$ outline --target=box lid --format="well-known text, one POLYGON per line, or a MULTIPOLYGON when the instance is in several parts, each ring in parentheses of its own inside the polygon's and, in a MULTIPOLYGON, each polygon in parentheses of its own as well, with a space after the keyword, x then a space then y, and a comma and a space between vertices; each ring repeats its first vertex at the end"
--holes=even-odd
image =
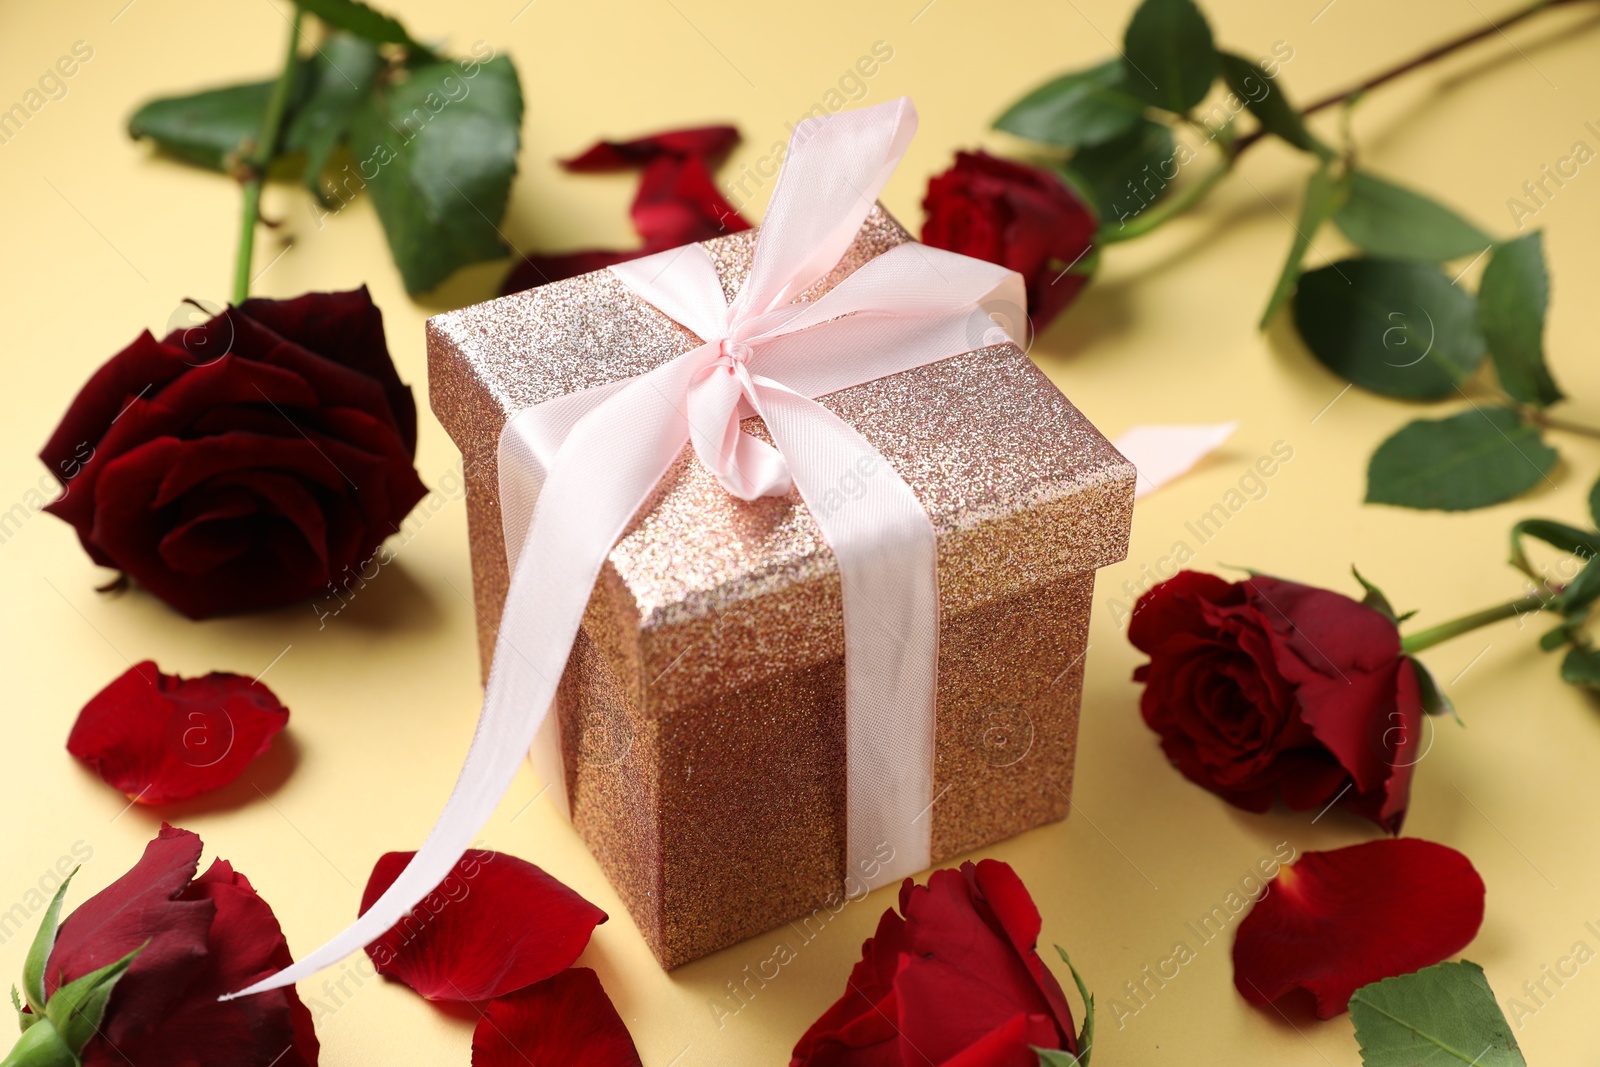
MULTIPOLYGON (((938 537, 941 617, 948 617, 1031 586, 1113 563, 1126 555, 1135 470, 1013 343, 985 347, 819 398, 866 437, 905 479, 928 512, 938 537)), ((746 502, 729 495, 687 448, 611 553, 590 609, 590 630, 604 623, 610 639, 601 638, 658 706, 706 698, 708 685, 721 691, 840 656, 843 642, 837 565, 799 494, 746 502)), ((492 484, 499 433, 510 415, 547 399, 647 372, 699 343, 691 333, 630 292, 606 270, 432 317, 427 324, 431 404, 477 476, 492 484)), ((835 270, 804 297, 814 299, 868 260, 912 238, 879 206, 835 270)), ((730 299, 748 273, 755 231, 705 241, 730 299)), ((477 532, 474 553, 504 552, 503 543, 477 532)), ((974 345, 994 324, 975 315, 974 345)), ((766 436, 759 419, 748 419, 744 429, 766 436)))

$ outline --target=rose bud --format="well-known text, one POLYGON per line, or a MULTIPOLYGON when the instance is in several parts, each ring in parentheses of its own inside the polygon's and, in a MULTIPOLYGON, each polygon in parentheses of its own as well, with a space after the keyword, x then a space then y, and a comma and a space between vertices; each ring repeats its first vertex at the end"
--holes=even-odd
POLYGON ((954 166, 930 180, 923 205, 926 215, 921 237, 922 243, 995 263, 1020 273, 1026 281, 1028 308, 1035 329, 1042 329, 1069 305, 1088 279, 1089 273, 1068 269, 1086 264, 1099 222, 1093 210, 1053 172, 992 156, 981 152, 958 152, 954 166))
POLYGON ((196 834, 164 825, 133 869, 81 905, 57 930, 56 921, 68 885, 63 885, 48 908, 23 975, 28 1005, 21 1013, 25 1033, 5 1062, 22 1067, 51 1067, 68 1062, 95 1067, 317 1067, 319 1048, 311 1015, 291 987, 228 1001, 218 999, 290 964, 293 960, 276 918, 245 877, 221 859, 196 878, 202 845, 196 834))
POLYGON ((1424 708, 1415 664, 1403 653, 1397 625, 1390 613, 1330 591, 1261 575, 1234 584, 1208 574, 1185 571, 1149 590, 1137 601, 1128 639, 1151 658, 1133 676, 1145 684, 1140 709, 1172 764, 1189 779, 1244 810, 1264 812, 1278 796, 1293 810, 1320 808, 1337 801, 1394 834, 1399 831, 1406 812, 1424 708))
POLYGON ((289 301, 253 299, 158 342, 147 331, 98 370, 74 400, 40 456, 65 485, 65 493, 46 509, 73 526, 92 560, 118 569, 192 619, 259 610, 306 599, 361 568, 426 491, 415 472, 416 412, 410 389, 400 382, 386 347, 381 315, 365 291, 308 294, 289 301))
POLYGON ((926 888, 906 879, 900 892, 900 914, 887 909, 850 976, 846 993, 803 1035, 793 1052, 791 1067, 871 1067, 961 1064, 1031 1067, 1039 1063, 1039 1048, 1078 1054, 1079 1042, 1063 989, 1035 951, 1042 920, 1028 892, 1009 864, 989 859, 931 873, 926 888))

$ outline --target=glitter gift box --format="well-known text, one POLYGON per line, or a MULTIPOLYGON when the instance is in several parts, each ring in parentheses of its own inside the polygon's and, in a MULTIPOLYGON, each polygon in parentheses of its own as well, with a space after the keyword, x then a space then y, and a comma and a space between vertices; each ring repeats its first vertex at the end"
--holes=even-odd
MULTIPOLYGON (((855 882, 846 867, 844 641, 838 569, 799 494, 746 502, 733 498, 687 448, 608 557, 559 688, 556 709, 573 820, 664 967, 674 967, 751 936, 838 905, 855 882)), ((1069 810, 1083 667, 1095 570, 1125 557, 1136 472, 1013 343, 984 346, 988 320, 974 323, 974 351, 844 390, 820 401, 865 436, 911 486, 937 530, 940 607, 934 802, 928 813, 936 862, 1064 817, 1069 810)), ((646 372, 693 346, 694 336, 601 271, 431 318, 427 332, 432 407, 463 453, 479 636, 485 675, 510 581, 497 490, 496 444, 509 416, 548 399, 646 372)), ((813 298, 909 235, 880 208, 871 214, 841 264, 806 297, 813 298)), ((754 231, 706 242, 730 299, 748 271, 754 231)))

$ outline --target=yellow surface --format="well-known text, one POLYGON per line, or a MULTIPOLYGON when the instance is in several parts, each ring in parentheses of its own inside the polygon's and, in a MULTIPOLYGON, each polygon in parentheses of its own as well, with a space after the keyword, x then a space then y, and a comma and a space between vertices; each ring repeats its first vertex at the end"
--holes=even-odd
MULTIPOLYGON (((1349 1019, 1290 1021, 1245 1005, 1232 988, 1228 936, 1202 946, 1185 927, 1222 901, 1282 841, 1302 851, 1368 840, 1372 829, 1341 814, 1240 814, 1171 772, 1137 715, 1133 652, 1116 625, 1109 600, 1188 539, 1204 568, 1239 563, 1348 590, 1352 560, 1423 624, 1517 594, 1503 531, 1525 513, 1579 520, 1600 447, 1565 435, 1554 483, 1523 501, 1461 518, 1360 506, 1365 456, 1411 409, 1342 388, 1280 325, 1263 338, 1252 328, 1286 245, 1306 159, 1272 144, 1255 151, 1198 214, 1148 242, 1111 251, 1103 277, 1032 350, 1042 366, 1108 434, 1140 421, 1243 421, 1228 449, 1178 485, 1139 505, 1130 560, 1101 575, 1088 669, 1076 812, 1068 821, 987 850, 1017 866, 1045 914, 1044 941, 1065 944, 1101 998, 1099 1064, 1357 1063, 1349 1019), (1278 440, 1295 455, 1210 543, 1197 545, 1183 524, 1210 508, 1278 440), (1120 991, 1182 939, 1197 955, 1141 1008, 1120 991)), ((351 917, 375 856, 417 845, 446 793, 469 737, 479 698, 464 511, 458 493, 428 498, 395 562, 323 629, 306 604, 264 616, 193 625, 143 594, 109 597, 66 526, 40 514, 0 545, 0 679, 5 700, 0 911, 22 901, 60 857, 91 848, 72 905, 126 869, 163 818, 195 830, 258 885, 302 953, 351 917), (241 783, 216 797, 158 812, 131 808, 67 756, 63 741, 80 704, 131 662, 151 656, 168 672, 259 671, 294 711, 289 734, 241 783)), ((959 146, 997 142, 985 124, 1005 101, 1050 74, 1106 55, 1128 16, 1129 0, 994 5, 952 0, 765 5, 721 0, 387 0, 418 35, 464 50, 481 38, 516 58, 528 103, 522 163, 505 232, 524 249, 626 243, 631 177, 566 177, 551 162, 602 135, 727 119, 746 133, 723 178, 754 164, 880 40, 895 54, 867 84, 867 102, 913 95, 923 127, 885 200, 913 224, 925 179, 959 146)), ((145 326, 163 333, 181 298, 226 299, 239 195, 221 178, 157 160, 121 134, 129 109, 151 95, 268 74, 287 30, 280 4, 104 0, 46 5, 4 0, 0 104, 8 106, 81 39, 95 55, 0 153, 6 368, 0 439, 0 509, 35 506, 44 471, 33 455, 86 375, 145 326)), ((1508 622, 1426 654, 1470 726, 1441 725, 1416 778, 1408 832, 1465 850, 1488 882, 1488 918, 1469 951, 1504 999, 1597 934, 1600 723, 1594 701, 1562 685, 1527 633, 1508 622)), ((1431 188, 1500 233, 1512 228, 1506 200, 1581 139, 1596 146, 1599 32, 1588 13, 1561 12, 1374 97, 1355 122, 1369 164, 1431 188)), ((582 961, 598 970, 651 1066, 776 1063, 835 994, 892 891, 850 906, 739 1013, 713 1022, 726 983, 771 954, 776 936, 755 939, 668 975, 661 974, 592 860, 524 773, 486 834, 487 844, 537 861, 612 913, 582 961)), ((1483 21, 1488 0, 1208 0, 1220 41, 1260 55, 1281 39, 1294 48, 1283 82, 1304 101, 1483 21)), ((366 199, 318 227, 302 190, 280 185, 265 200, 293 248, 264 233, 255 262, 265 296, 369 283, 384 312, 401 372, 425 395, 422 321, 429 313, 487 297, 503 267, 473 268, 422 303, 405 298, 366 199)), ((329 1067, 467 1064, 473 1012, 430 1008, 404 989, 335 969, 344 991, 306 982, 329 1067)), ((1584 171, 1541 210, 1556 285, 1549 345, 1574 418, 1600 424, 1600 365, 1591 358, 1600 312, 1590 293, 1600 253, 1600 177, 1584 171)), ((1534 1065, 1590 1063, 1600 1039, 1600 975, 1583 969, 1516 1032, 1534 1065)), ((417 464, 430 486, 451 486, 458 455, 427 414, 417 464)), ((0 945, 0 976, 20 973, 25 937, 0 945)), ((1342 251, 1332 236, 1318 240, 1318 258, 1342 251)))

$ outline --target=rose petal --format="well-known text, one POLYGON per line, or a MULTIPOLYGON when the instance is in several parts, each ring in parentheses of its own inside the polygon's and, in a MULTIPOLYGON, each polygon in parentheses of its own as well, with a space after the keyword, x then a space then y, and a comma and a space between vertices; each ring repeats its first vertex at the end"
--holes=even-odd
POLYGON ((626 141, 602 141, 575 157, 562 161, 562 166, 569 171, 584 172, 615 169, 643 164, 662 155, 708 158, 721 157, 739 142, 740 136, 736 126, 721 125, 665 131, 626 141))
MULTIPOLYGON (((365 948, 380 974, 395 978, 430 999, 478 1001, 501 996, 545 980, 570 966, 584 950, 596 925, 607 920, 605 913, 536 866, 506 853, 469 849, 447 878, 406 918, 365 948)), ((378 859, 363 895, 361 911, 365 912, 400 874, 414 853, 391 851, 378 859)))
POLYGON ((527 1067, 531 1064, 581 1064, 585 1067, 640 1067, 641 1060, 628 1031, 593 970, 574 967, 530 987, 491 1001, 473 1034, 471 1067, 527 1067))
POLYGON ((1451 848, 1419 839, 1382 839, 1333 851, 1307 853, 1291 866, 1284 867, 1238 927, 1233 950, 1235 986, 1248 1002, 1262 1006, 1298 988, 1314 995, 1318 1017, 1325 1019, 1346 1010, 1351 993, 1364 985, 1442 962, 1466 946, 1479 930, 1484 912, 1484 883, 1467 858, 1451 848))
POLYGON ((232 782, 269 747, 272 739, 288 722, 289 712, 266 686, 241 675, 218 672, 190 679, 160 673, 154 662, 144 661, 122 674, 83 707, 69 736, 66 749, 89 765, 104 781, 143 804, 162 804, 194 797, 232 782))

